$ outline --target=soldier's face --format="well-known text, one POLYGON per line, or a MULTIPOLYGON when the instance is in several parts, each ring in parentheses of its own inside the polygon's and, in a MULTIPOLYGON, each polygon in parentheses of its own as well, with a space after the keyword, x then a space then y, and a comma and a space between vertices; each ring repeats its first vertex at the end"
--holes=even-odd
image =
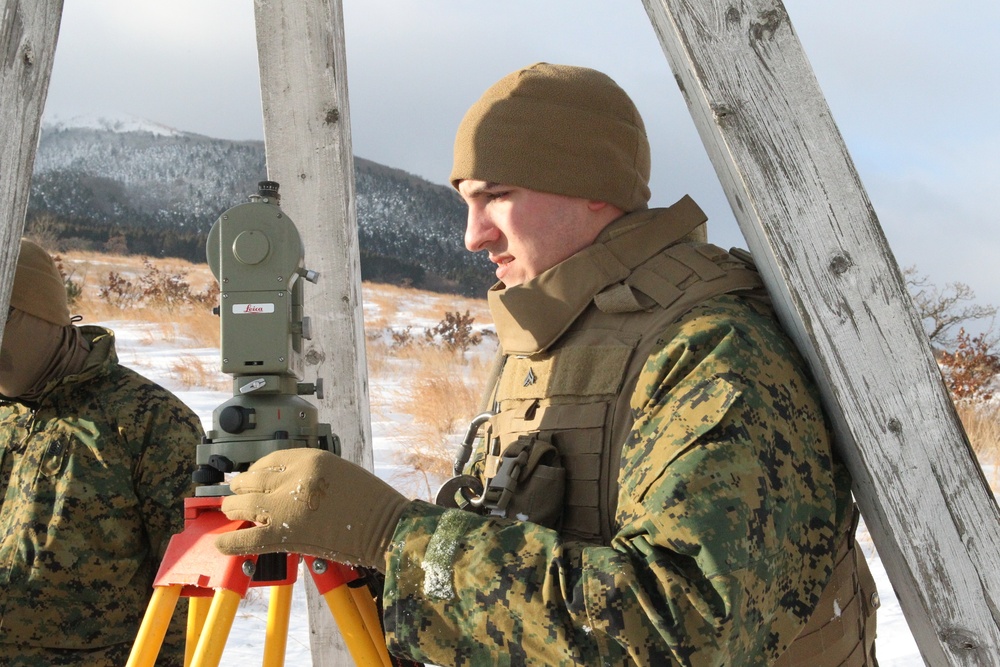
POLYGON ((458 188, 469 209, 464 243, 471 252, 487 251, 491 262, 497 264, 496 277, 508 287, 520 285, 559 263, 591 244, 607 221, 598 222, 593 214, 595 203, 588 200, 535 191, 524 188, 477 180, 462 180, 458 188))

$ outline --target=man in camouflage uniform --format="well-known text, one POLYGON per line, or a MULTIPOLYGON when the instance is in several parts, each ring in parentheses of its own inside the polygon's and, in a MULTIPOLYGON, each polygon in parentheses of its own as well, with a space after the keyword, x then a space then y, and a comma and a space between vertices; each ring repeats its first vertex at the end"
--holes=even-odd
POLYGON ((223 508, 230 517, 263 524, 219 540, 227 553, 294 550, 385 569, 385 632, 392 652, 439 665, 874 665, 874 586, 853 536, 856 518, 848 473, 832 452, 830 431, 804 362, 778 324, 758 275, 745 251, 726 252, 704 242, 704 215, 688 197, 665 209, 648 209, 649 148, 640 116, 628 96, 607 76, 589 69, 539 63, 502 78, 466 113, 457 133, 452 181, 469 207, 465 242, 470 251, 488 251, 500 282, 487 294, 500 341, 502 364, 491 389, 472 461, 439 497, 440 507, 408 500, 358 467, 321 452, 281 452, 265 458, 235 480, 223 508))
MULTIPOLYGON (((0 665, 31 667, 59 665, 119 667, 125 664, 152 591, 152 582, 169 537, 183 528, 183 498, 193 493, 190 471, 201 432, 199 418, 170 392, 117 363, 112 331, 98 326, 75 326, 70 318, 64 281, 50 256, 38 244, 22 239, 0 355, 0 645, 0 665)), ((183 618, 178 614, 157 664, 180 667, 183 663, 183 618)))

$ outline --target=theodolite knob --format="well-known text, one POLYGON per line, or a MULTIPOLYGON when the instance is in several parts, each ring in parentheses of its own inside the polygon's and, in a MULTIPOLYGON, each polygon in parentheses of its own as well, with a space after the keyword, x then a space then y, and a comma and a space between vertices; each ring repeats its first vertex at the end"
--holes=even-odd
POLYGON ((254 409, 241 406, 226 406, 219 414, 219 425, 221 429, 230 434, 238 434, 244 431, 255 427, 255 421, 253 418, 255 413, 254 409))
POLYGON ((221 483, 225 478, 224 473, 208 465, 200 465, 192 474, 192 480, 196 483, 201 485, 216 484, 221 483))

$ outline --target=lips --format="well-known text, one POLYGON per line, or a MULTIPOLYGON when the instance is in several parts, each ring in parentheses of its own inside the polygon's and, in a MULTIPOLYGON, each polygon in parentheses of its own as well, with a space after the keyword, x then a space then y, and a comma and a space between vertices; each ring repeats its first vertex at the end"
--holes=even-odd
POLYGON ((507 273, 509 264, 513 259, 513 257, 507 256, 501 256, 497 257, 491 257, 489 260, 498 265, 495 274, 498 280, 503 280, 503 276, 507 273))

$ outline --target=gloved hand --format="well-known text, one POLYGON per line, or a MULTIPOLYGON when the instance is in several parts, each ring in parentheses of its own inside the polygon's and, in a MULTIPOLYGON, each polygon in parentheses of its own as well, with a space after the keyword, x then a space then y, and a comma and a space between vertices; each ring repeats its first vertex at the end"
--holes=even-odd
POLYGON ((222 510, 230 520, 252 521, 261 524, 222 535, 216 541, 217 548, 226 555, 279 552, 298 553, 365 567, 372 567, 384 572, 386 551, 400 516, 409 501, 386 483, 362 468, 326 451, 307 448, 276 451, 262 458, 232 480, 231 489, 236 494, 223 499, 222 510))

